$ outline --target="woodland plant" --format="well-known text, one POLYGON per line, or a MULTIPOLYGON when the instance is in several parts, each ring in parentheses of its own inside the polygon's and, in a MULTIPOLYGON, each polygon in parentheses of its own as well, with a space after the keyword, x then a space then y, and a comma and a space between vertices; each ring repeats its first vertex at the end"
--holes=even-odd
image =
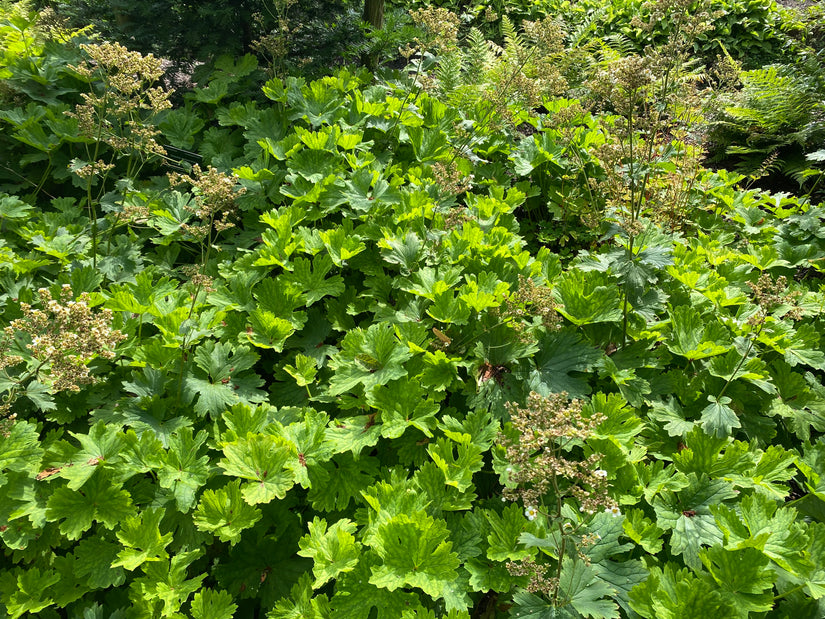
POLYGON ((38 291, 40 310, 27 303, 20 303, 21 317, 13 320, 5 329, 0 345, 0 382, 5 392, 0 401, 0 417, 7 420, 18 397, 25 396, 45 409, 49 408, 49 396, 64 391, 79 391, 81 386, 93 383, 97 380, 88 367, 90 362, 96 358, 111 360, 115 356, 113 351, 126 336, 112 327, 113 313, 107 309, 93 311, 88 293, 82 293, 75 299, 70 284, 65 284, 60 289, 59 296, 55 297, 47 287, 38 291))
POLYGON ((157 115, 170 108, 169 93, 159 86, 153 86, 163 74, 162 62, 151 55, 146 56, 128 50, 118 43, 81 44, 89 58, 71 69, 93 86, 91 92, 81 94, 83 101, 67 114, 78 121, 78 129, 89 141, 84 143, 86 154, 84 159, 74 158, 69 167, 85 188, 85 203, 91 225, 92 249, 92 265, 97 265, 98 211, 100 199, 107 190, 107 178, 117 163, 125 168, 122 173, 126 179, 135 179, 148 162, 165 157, 167 151, 156 139, 160 132, 155 125, 157 115))
MULTIPOLYGON (((699 82, 685 65, 672 72, 653 54, 623 54, 621 40, 593 42, 579 70, 567 70, 568 50, 557 51, 569 99, 548 92, 530 40, 559 41, 554 21, 529 34, 517 25, 509 59, 480 36, 490 57, 479 71, 453 73, 468 96, 447 100, 439 95, 438 58, 465 56, 467 41, 447 23, 440 48, 410 67, 413 81, 378 82, 366 71, 337 70, 320 79, 272 77, 254 97, 247 92, 261 74, 254 56, 217 59, 178 109, 165 110, 154 142, 188 157, 170 176, 153 149, 120 151, 115 115, 93 115, 101 153, 83 159, 107 189, 94 206, 110 214, 95 268, 89 258, 87 184, 64 165, 97 141, 77 134, 78 74, 64 70, 72 49, 48 44, 10 62, 20 100, 0 110, 5 165, 35 183, 4 182, 0 196, 0 319, 10 335, 0 340, 0 395, 10 407, 0 435, 0 613, 10 616, 326 619, 489 619, 553 617, 576 619, 823 616, 825 405, 823 208, 796 196, 741 189, 742 175, 700 169, 690 130, 699 82), (584 216, 595 228, 583 235, 571 224, 564 248, 529 237, 526 210, 545 208, 548 229, 584 216), (594 103, 576 76, 597 72, 594 103), (56 88, 36 88, 52 65, 56 88), (504 105, 510 117, 491 117, 504 105)), ((103 94, 104 72, 92 71, 84 91, 103 94)))
POLYGON ((567 606, 571 602, 560 589, 562 569, 573 570, 572 562, 581 561, 589 566, 589 558, 579 549, 595 543, 595 536, 580 531, 585 521, 569 519, 566 510, 571 502, 586 519, 603 510, 613 516, 621 516, 621 511, 608 494, 607 471, 598 467, 601 456, 595 453, 584 459, 574 454, 606 418, 598 413, 583 417, 582 403, 577 400, 568 401, 566 392, 542 397, 534 392, 529 394, 524 408, 509 402, 508 409, 512 426, 499 436, 499 443, 504 451, 506 485, 502 500, 521 501, 527 520, 545 519, 553 542, 551 546, 544 547, 541 560, 530 557, 506 565, 513 575, 530 577, 526 589, 530 594, 541 594, 550 600, 553 608, 567 606))

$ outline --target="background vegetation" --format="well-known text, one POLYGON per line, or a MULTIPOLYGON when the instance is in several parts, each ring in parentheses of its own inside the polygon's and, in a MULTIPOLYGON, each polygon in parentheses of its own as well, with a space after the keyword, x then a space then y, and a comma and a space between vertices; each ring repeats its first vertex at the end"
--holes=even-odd
POLYGON ((363 3, 84 2, 0 2, 0 535, 0 607, 9 617, 374 618, 813 618, 825 615, 825 351, 825 214, 823 192, 825 74, 821 7, 701 0, 386 4, 382 20, 366 23, 363 3))

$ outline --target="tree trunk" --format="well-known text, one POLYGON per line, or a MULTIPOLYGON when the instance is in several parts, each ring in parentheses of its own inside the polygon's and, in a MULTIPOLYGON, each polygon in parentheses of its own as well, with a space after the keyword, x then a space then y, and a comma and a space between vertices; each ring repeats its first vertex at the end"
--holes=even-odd
MULTIPOLYGON (((375 30, 383 28, 384 24, 384 12, 385 0, 364 0, 363 21, 367 23, 375 30)), ((378 53, 373 52, 362 55, 362 62, 369 70, 374 72, 377 68, 378 64, 378 53)))
POLYGON ((369 24, 375 29, 379 29, 383 28, 384 22, 384 10, 385 0, 365 0, 363 15, 363 20, 369 24))

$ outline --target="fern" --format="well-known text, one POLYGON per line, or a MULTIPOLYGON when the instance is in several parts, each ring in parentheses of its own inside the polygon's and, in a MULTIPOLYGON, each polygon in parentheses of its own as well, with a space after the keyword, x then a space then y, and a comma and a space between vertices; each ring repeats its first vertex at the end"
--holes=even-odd
POLYGON ((462 53, 458 51, 442 55, 435 73, 439 90, 441 95, 448 98, 462 83, 462 53))
POLYGON ((521 64, 529 52, 523 36, 518 32, 510 19, 504 14, 501 20, 501 31, 504 44, 504 50, 503 54, 506 59, 511 62, 521 64))
POLYGON ((485 73, 493 63, 496 55, 492 44, 485 39, 483 34, 478 28, 472 28, 467 37, 467 48, 464 54, 464 68, 466 81, 470 83, 478 83, 482 80, 485 73))

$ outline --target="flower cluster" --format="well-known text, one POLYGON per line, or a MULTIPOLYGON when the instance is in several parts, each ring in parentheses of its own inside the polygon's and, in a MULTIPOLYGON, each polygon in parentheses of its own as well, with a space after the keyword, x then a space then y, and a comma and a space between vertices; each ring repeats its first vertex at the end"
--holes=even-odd
POLYGON ((439 7, 426 7, 414 11, 410 14, 415 25, 422 29, 424 35, 423 39, 419 38, 413 39, 419 51, 431 51, 442 53, 456 49, 458 44, 458 30, 460 22, 458 16, 446 9, 439 7))
POLYGON ((746 282, 754 296, 754 300, 761 309, 760 313, 763 318, 769 312, 781 306, 793 306, 784 315, 799 321, 802 317, 802 311, 800 307, 796 306, 796 302, 801 293, 797 291, 788 291, 787 280, 785 276, 781 276, 774 281, 768 272, 763 272, 756 283, 746 282))
POLYGON ((562 326, 562 319, 556 310, 557 305, 551 289, 546 286, 537 285, 533 279, 519 275, 519 284, 517 290, 506 299, 503 307, 505 314, 519 316, 526 314, 541 317, 542 325, 549 331, 557 331, 562 326))
POLYGON ((448 163, 436 162, 431 167, 435 183, 444 194, 454 196, 459 195, 469 190, 472 186, 474 175, 468 175, 459 169, 454 160, 448 163))
POLYGON ((159 132, 150 121, 153 116, 171 107, 169 100, 170 93, 161 88, 152 85, 160 79, 164 72, 161 59, 131 51, 117 43, 81 44, 89 58, 71 69, 94 84, 98 79, 102 84, 101 90, 81 94, 83 102, 75 106, 74 111, 65 112, 78 121, 78 127, 82 135, 93 140, 99 140, 122 152, 133 152, 162 156, 166 154, 165 149, 154 139, 159 132))
POLYGON ((195 195, 195 207, 186 207, 203 223, 197 224, 186 224, 181 227, 199 240, 205 239, 213 229, 218 232, 225 230, 234 226, 228 219, 235 214, 235 199, 246 192, 244 188, 236 189, 237 180, 234 176, 221 172, 210 165, 204 173, 198 164, 194 164, 191 175, 175 173, 169 174, 169 181, 172 186, 187 184, 191 186, 195 195))
MULTIPOLYGON (((0 349, 28 340, 26 356, 30 358, 27 376, 41 380, 46 380, 52 392, 69 391, 80 391, 80 386, 96 382, 88 367, 89 362, 96 357, 107 359, 114 358, 113 350, 126 336, 112 327, 112 311, 107 309, 95 311, 90 307, 88 294, 83 293, 74 301, 71 286, 63 285, 59 297, 55 300, 48 288, 41 288, 38 292, 41 309, 34 308, 29 303, 21 303, 22 317, 13 321, 4 330, 5 339, 0 349)), ((21 364, 25 359, 20 355, 13 355, 4 362, 6 367, 21 364)))
POLYGON ((600 456, 595 454, 582 460, 570 458, 567 451, 575 444, 585 440, 605 418, 597 412, 588 417, 584 416, 581 402, 577 400, 568 401, 567 394, 552 394, 545 397, 533 392, 528 397, 526 408, 512 403, 508 404, 512 425, 518 436, 517 440, 501 435, 498 442, 506 449, 506 459, 512 464, 504 497, 510 500, 522 500, 528 511, 535 516, 538 512, 530 511, 549 495, 559 506, 565 497, 573 497, 583 513, 594 514, 598 509, 614 505, 607 493, 607 474, 596 466, 600 456))

